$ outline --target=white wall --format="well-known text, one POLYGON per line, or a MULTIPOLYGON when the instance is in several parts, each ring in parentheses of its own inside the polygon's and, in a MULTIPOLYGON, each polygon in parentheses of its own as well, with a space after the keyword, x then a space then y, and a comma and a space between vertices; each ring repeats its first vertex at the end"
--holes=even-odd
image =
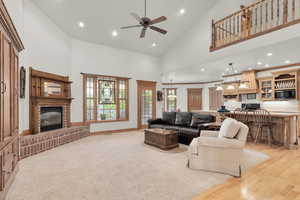
MULTIPOLYGON (((66 34, 55 24, 30 0, 7 0, 5 2, 14 22, 23 41, 25 49, 20 56, 20 65, 27 68, 32 67, 36 69, 65 76, 70 76, 70 80, 74 82, 72 86, 72 96, 75 98, 72 105, 72 109, 71 118, 72 122, 82 122, 83 113, 82 112, 82 79, 80 72, 131 77, 130 84, 130 121, 126 122, 95 124, 91 126, 91 131, 98 131, 133 128, 137 126, 136 120, 137 116, 137 111, 136 80, 143 80, 160 81, 161 70, 159 67, 159 59, 155 57, 142 54, 84 42, 73 39, 66 34)), ((29 128, 29 92, 28 83, 29 75, 27 72, 27 85, 26 98, 20 100, 20 132, 29 128)), ((159 116, 162 106, 159 102, 157 108, 159 116)))
POLYGON ((31 67, 37 69, 62 75, 68 75, 70 65, 70 61, 71 39, 63 32, 45 15, 29 0, 6 0, 5 2, 12 18, 21 37, 25 47, 25 50, 20 55, 20 65, 27 68, 26 99, 20 99, 20 132, 29 128, 29 72, 28 68, 31 67))
MULTIPOLYGON (((72 69, 70 73, 70 77, 73 82, 72 87, 72 95, 75 99, 72 103, 72 122, 83 122, 83 111, 82 105, 83 101, 82 84, 82 79, 81 72, 95 74, 116 76, 127 77, 131 78, 129 88, 129 97, 130 103, 129 116, 130 120, 128 122, 124 122, 102 123, 92 124, 91 129, 92 132, 98 131, 119 129, 136 128, 137 126, 137 87, 136 80, 147 80, 160 82, 160 76, 161 70, 159 67, 159 59, 155 57, 129 51, 85 42, 73 39, 72 44, 72 64, 71 62, 72 69)), ((161 104, 158 104, 157 111, 159 114, 161 109, 161 104)))

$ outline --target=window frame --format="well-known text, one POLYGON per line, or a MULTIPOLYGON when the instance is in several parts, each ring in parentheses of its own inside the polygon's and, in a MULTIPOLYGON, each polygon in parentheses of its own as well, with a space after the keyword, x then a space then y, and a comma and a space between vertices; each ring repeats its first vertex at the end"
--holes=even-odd
POLYGON ((164 103, 165 107, 164 111, 165 109, 165 112, 173 112, 177 110, 177 88, 165 88, 165 101, 164 103), (175 109, 173 111, 169 111, 169 103, 171 102, 168 97, 169 91, 171 91, 174 90, 175 92, 176 97, 175 104, 175 109))
POLYGON ((107 123, 112 122, 129 121, 129 82, 130 78, 125 77, 109 76, 105 75, 89 74, 81 73, 83 76, 83 122, 86 123, 107 123), (116 115, 116 119, 110 120, 98 120, 98 112, 99 90, 98 86, 99 78, 115 79, 116 83, 115 84, 115 95, 116 115), (92 96, 93 102, 93 111, 92 116, 93 114, 93 120, 88 120, 87 117, 87 88, 88 78, 92 78, 93 80, 93 98, 92 96), (126 109, 125 114, 125 118, 121 119, 120 116, 120 101, 122 100, 126 102, 125 109, 126 109), (125 81, 125 98, 120 98, 119 93, 120 95, 119 85, 120 87, 120 81, 125 81))

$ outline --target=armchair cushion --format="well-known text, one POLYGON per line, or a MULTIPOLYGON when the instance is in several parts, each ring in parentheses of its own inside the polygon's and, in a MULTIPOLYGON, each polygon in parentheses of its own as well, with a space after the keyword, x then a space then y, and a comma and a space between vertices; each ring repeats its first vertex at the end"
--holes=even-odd
POLYGON ((225 120, 222 124, 221 129, 220 127, 220 132, 219 137, 229 138, 233 139, 232 138, 236 137, 241 126, 239 122, 234 119, 229 118, 225 120))
POLYGON ((198 140, 198 145, 200 146, 204 146, 218 148, 235 149, 241 149, 244 147, 244 143, 238 140, 234 139, 223 138, 207 137, 199 137, 198 140))
POLYGON ((192 117, 192 113, 188 112, 180 112, 176 113, 176 118, 175 125, 184 126, 188 127, 190 125, 192 117))
POLYGON ((176 112, 165 112, 164 111, 162 120, 166 122, 166 123, 170 125, 174 125, 175 124, 176 116, 176 112))
POLYGON ((200 137, 218 137, 219 136, 219 132, 217 131, 212 131, 205 130, 201 131, 200 137))

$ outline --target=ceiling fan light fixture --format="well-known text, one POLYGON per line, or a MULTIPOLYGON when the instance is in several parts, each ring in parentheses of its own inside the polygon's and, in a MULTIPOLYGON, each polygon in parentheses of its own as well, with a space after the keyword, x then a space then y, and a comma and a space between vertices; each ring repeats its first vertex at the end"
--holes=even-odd
POLYGON ((138 14, 134 13, 130 13, 130 15, 138 21, 138 23, 137 25, 125 26, 120 28, 123 29, 128 29, 132 28, 141 27, 142 29, 140 34, 140 38, 145 38, 147 29, 149 28, 152 30, 164 35, 167 34, 167 31, 159 27, 154 26, 152 26, 165 21, 168 19, 164 16, 163 16, 153 19, 149 19, 151 18, 147 17, 147 1, 145 0, 145 16, 141 17, 138 14))

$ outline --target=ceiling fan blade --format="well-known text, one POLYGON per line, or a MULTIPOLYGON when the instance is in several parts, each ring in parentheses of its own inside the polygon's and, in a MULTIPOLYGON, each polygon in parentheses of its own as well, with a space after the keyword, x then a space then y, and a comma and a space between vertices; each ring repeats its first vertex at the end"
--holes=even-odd
POLYGON ((127 29, 132 28, 141 27, 143 25, 131 25, 133 26, 129 26, 121 27, 121 29, 127 29))
POLYGON ((150 30, 151 29, 158 32, 163 34, 167 34, 167 31, 163 29, 159 28, 155 26, 150 26, 150 30))
POLYGON ((161 17, 154 19, 148 24, 151 25, 162 22, 167 20, 168 19, 164 16, 161 16, 161 17))
POLYGON ((146 33, 146 30, 148 29, 144 28, 143 28, 141 33, 140 38, 144 38, 146 33))
POLYGON ((141 23, 143 23, 143 21, 139 16, 138 14, 134 13, 130 13, 131 15, 132 16, 138 21, 141 23))

